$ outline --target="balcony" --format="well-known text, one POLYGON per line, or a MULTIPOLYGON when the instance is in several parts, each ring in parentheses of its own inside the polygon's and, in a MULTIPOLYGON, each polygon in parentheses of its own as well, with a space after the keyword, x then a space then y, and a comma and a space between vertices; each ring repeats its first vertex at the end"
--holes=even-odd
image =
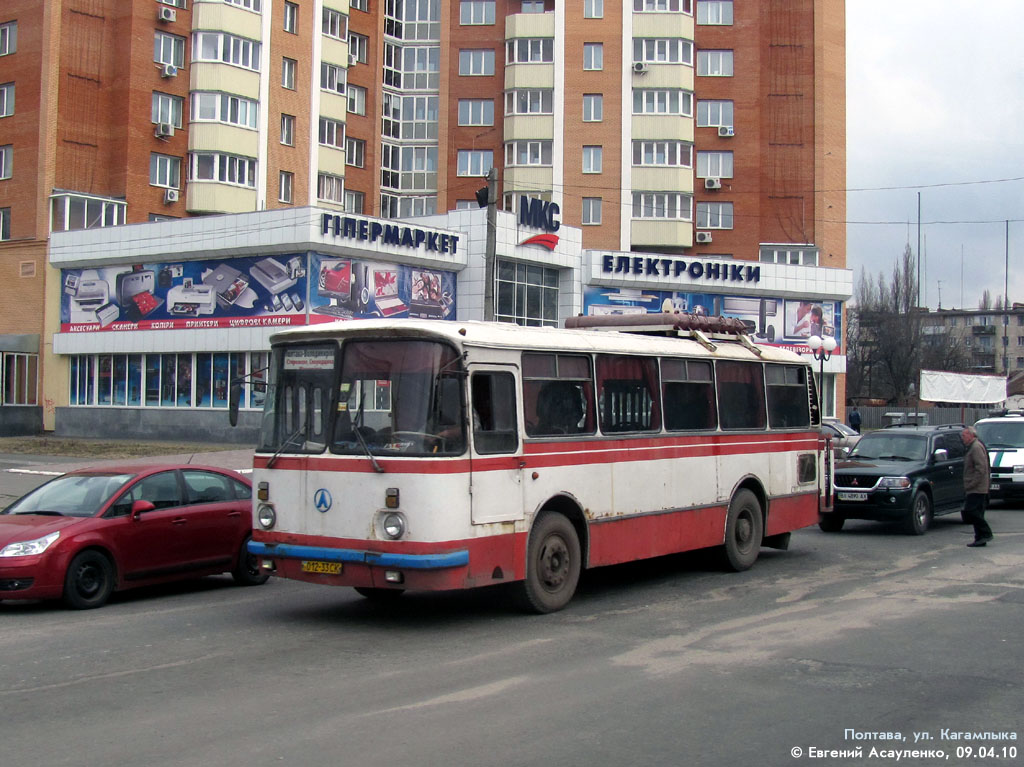
POLYGON ((989 335, 995 335, 996 331, 996 325, 977 325, 972 327, 972 332, 974 336, 989 335))

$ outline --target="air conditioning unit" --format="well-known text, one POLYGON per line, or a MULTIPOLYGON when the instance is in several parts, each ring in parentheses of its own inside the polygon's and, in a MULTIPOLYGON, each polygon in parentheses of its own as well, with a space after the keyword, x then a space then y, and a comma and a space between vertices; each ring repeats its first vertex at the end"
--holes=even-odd
POLYGON ((163 22, 176 22, 176 9, 169 7, 162 7, 158 9, 158 19, 163 22))
POLYGON ((722 182, 720 178, 711 177, 707 177, 704 181, 705 189, 710 190, 722 189, 722 182))
POLYGON ((733 126, 720 126, 718 129, 718 135, 721 137, 734 137, 734 130, 733 126))
POLYGON ((648 65, 643 62, 633 62, 633 69, 634 73, 639 74, 645 74, 648 70, 648 65))
POLYGON ((702 243, 706 244, 712 242, 712 233, 705 231, 698 231, 695 238, 697 243, 702 243))
POLYGON ((350 53, 349 58, 349 67, 352 67, 358 64, 359 62, 358 54, 350 53))
POLYGON ((164 200, 165 204, 168 204, 176 202, 179 200, 179 190, 175 189, 166 189, 164 193, 164 200))
POLYGON ((161 68, 161 76, 164 78, 169 78, 176 77, 178 72, 178 67, 172 64, 163 64, 161 68))
POLYGON ((158 123, 156 125, 154 133, 157 138, 173 137, 175 129, 173 124, 167 123, 158 123))

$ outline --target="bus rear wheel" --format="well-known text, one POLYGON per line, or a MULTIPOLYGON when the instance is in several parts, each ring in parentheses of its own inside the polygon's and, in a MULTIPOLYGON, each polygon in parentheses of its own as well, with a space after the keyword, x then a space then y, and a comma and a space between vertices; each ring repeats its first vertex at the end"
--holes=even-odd
POLYGON ((557 512, 545 511, 539 515, 530 534, 527 555, 525 580, 519 586, 518 601, 525 610, 542 614, 558 611, 567 605, 574 595, 581 573, 581 547, 575 527, 565 516, 557 512))
POLYGON ((749 569, 757 559, 761 544, 763 532, 763 518, 760 502, 751 490, 742 489, 736 494, 730 504, 726 521, 725 544, 723 548, 723 563, 728 569, 738 572, 749 569))

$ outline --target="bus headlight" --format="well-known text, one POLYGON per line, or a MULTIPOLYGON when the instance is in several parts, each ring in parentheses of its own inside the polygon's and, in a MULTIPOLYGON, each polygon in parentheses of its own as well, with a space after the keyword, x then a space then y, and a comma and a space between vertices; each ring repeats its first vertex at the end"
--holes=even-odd
POLYGON ((405 531, 405 521, 402 515, 398 513, 388 513, 383 520, 383 529, 386 535, 392 539, 397 539, 401 538, 405 531))
POLYGON ((257 510, 257 520, 261 527, 268 530, 274 527, 276 520, 276 513, 273 507, 267 504, 260 504, 257 510))

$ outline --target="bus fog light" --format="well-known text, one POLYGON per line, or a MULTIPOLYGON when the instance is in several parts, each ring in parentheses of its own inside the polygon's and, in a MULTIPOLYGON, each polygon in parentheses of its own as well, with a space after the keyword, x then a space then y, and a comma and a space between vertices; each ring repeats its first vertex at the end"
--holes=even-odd
POLYGON ((266 570, 270 572, 276 572, 276 568, 273 560, 265 559, 261 560, 260 567, 262 570, 266 570))
POLYGON ((397 513, 390 513, 384 517, 383 524, 384 533, 390 538, 395 539, 401 538, 405 531, 405 521, 402 515, 397 513))
POLYGON ((391 583, 400 584, 404 582, 404 575, 399 571, 395 571, 389 570, 385 572, 385 582, 391 583))
POLYGON ((276 522, 276 513, 273 507, 267 504, 262 504, 258 507, 257 514, 257 518, 260 525, 263 529, 269 529, 273 528, 276 522))

